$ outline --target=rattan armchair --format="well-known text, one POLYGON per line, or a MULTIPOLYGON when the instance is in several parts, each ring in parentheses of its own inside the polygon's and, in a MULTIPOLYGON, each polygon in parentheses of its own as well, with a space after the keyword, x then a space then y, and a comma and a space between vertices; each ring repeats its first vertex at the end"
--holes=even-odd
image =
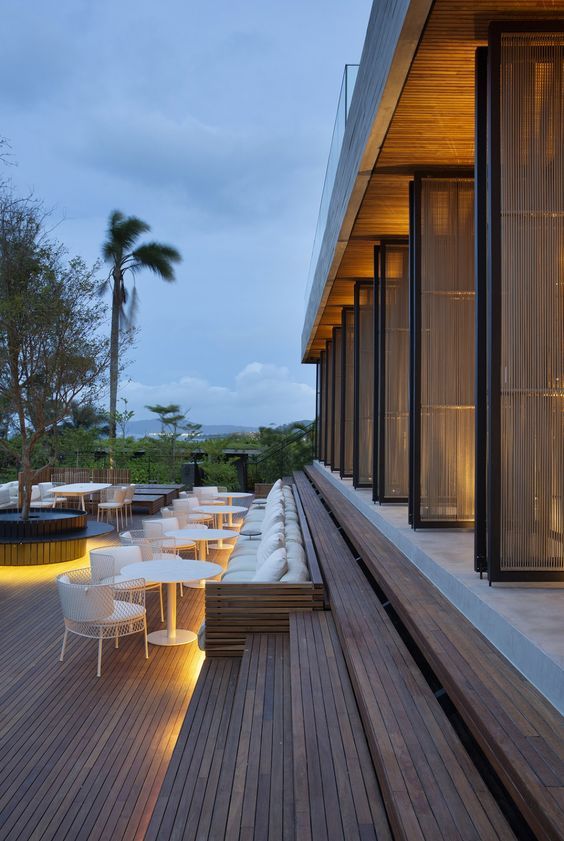
POLYGON ((98 639, 97 677, 101 676, 102 643, 104 639, 113 639, 117 649, 119 637, 144 632, 145 655, 148 659, 147 628, 145 602, 145 579, 132 579, 118 583, 98 583, 94 580, 90 568, 69 571, 57 576, 57 586, 64 618, 65 630, 60 658, 63 662, 69 632, 84 637, 98 639))

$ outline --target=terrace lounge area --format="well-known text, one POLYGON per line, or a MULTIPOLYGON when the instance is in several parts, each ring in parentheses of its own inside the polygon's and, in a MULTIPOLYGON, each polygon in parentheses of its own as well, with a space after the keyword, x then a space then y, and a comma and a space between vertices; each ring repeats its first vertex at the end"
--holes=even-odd
MULTIPOLYGON (((207 558, 224 570, 204 580, 166 577, 167 631, 154 593, 146 598, 148 630, 163 636, 146 651, 142 633, 107 642, 101 677, 96 677, 94 640, 72 638, 62 663, 63 618, 55 578, 91 563, 88 554, 66 563, 0 568, 0 841, 107 839, 267 841, 495 841, 564 841, 563 615, 564 541, 564 337, 562 326, 563 145, 562 110, 564 33, 561 2, 469 0, 374 2, 353 94, 348 89, 345 118, 311 271, 301 355, 317 368, 316 459, 276 485, 264 500, 246 499, 236 531, 216 534, 207 558), (198 631, 199 639, 177 645, 176 628, 198 631)), ((126 542, 143 527, 143 539, 188 540, 190 517, 214 517, 215 495, 178 503, 172 488, 169 510, 132 517, 126 542)), ((119 541, 116 533, 89 540, 87 550, 108 549, 119 541)))
MULTIPOLYGON (((378 542, 376 528, 360 526, 354 505, 338 503, 342 495, 312 469, 294 475, 293 492, 310 567, 318 564, 325 594, 322 602, 294 603, 293 607, 252 614, 247 583, 246 611, 238 613, 239 633, 246 633, 243 650, 220 650, 216 640, 206 655, 195 645, 153 646, 146 661, 140 636, 127 637, 105 654, 102 678, 95 677, 92 641, 74 641, 63 663, 58 663, 62 626, 52 567, 2 568, 2 710, 0 804, 0 838, 367 838, 561 838, 561 816, 558 791, 562 754, 557 740, 562 721, 553 707, 450 605, 391 544, 378 542)), ((186 588, 178 603, 178 625, 196 628, 220 587, 244 590, 244 586, 210 581, 203 590, 186 588)), ((159 626, 158 599, 148 601, 148 628, 159 626)), ((210 558, 227 567, 232 549, 215 550, 210 558)), ((56 573, 86 561, 57 565, 56 573)))

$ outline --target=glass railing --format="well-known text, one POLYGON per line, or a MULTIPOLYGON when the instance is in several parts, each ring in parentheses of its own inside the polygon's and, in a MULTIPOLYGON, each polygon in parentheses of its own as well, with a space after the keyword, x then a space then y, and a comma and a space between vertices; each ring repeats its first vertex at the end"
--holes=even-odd
POLYGON ((308 279, 305 294, 306 307, 309 298, 326 225, 331 197, 337 170, 349 111, 359 66, 355 64, 347 64, 344 69, 333 132, 324 181, 315 235, 309 268, 308 279))

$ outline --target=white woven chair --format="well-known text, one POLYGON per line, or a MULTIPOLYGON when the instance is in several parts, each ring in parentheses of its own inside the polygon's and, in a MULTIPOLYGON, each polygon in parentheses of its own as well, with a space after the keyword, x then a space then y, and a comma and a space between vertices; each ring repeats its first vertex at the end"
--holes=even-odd
POLYGON ((97 510, 97 520, 104 519, 104 513, 108 522, 111 515, 115 515, 116 521, 116 527, 119 531, 120 525, 120 514, 121 516, 121 528, 123 528, 124 511, 126 494, 127 488, 122 486, 115 486, 102 491, 102 501, 98 503, 97 510))
POLYGON ((219 505, 224 504, 224 500, 219 497, 218 486, 195 486, 193 489, 193 493, 201 505, 212 505, 217 504, 219 505))
POLYGON ((37 487, 39 491, 39 499, 33 500, 32 505, 33 508, 41 508, 43 509, 54 508, 57 500, 53 493, 54 486, 52 482, 47 482, 45 483, 39 483, 37 487))
POLYGON ((126 487, 126 492, 124 500, 124 509, 126 525, 132 519, 133 515, 132 508, 133 498, 135 494, 135 484, 131 484, 126 487))
MULTIPOLYGON (((172 531, 178 531, 181 527, 177 517, 166 517, 159 519, 143 520, 142 523, 145 536, 152 539, 165 538, 165 532, 172 531)), ((193 540, 175 538, 177 552, 185 552, 194 551, 196 554, 196 544, 193 540)), ((189 524, 191 529, 193 524, 189 524)))
POLYGON ((104 639, 114 639, 117 649, 119 637, 144 632, 145 656, 148 659, 147 629, 145 603, 145 579, 132 579, 116 584, 108 583, 102 584, 94 582, 90 568, 68 571, 57 577, 58 591, 64 618, 65 628, 60 660, 63 661, 69 632, 84 637, 98 639, 97 677, 101 676, 102 643, 104 639))
MULTIPOLYGON (((127 576, 122 575, 121 571, 126 565, 155 559, 154 550, 149 541, 146 546, 142 541, 132 538, 133 532, 125 532, 119 536, 121 545, 106 546, 90 551, 90 563, 93 579, 100 583, 107 583, 110 579, 115 583, 122 583, 127 580, 127 576), (129 540, 123 535, 130 535, 129 540)), ((164 622, 162 586, 160 582, 145 581, 146 590, 159 593, 161 622, 164 622)), ((140 535, 138 530, 136 536, 140 535)))
POLYGON ((199 511, 199 507, 200 503, 197 497, 187 497, 185 498, 173 500, 173 516, 184 514, 188 523, 209 523, 213 520, 213 515, 199 511))

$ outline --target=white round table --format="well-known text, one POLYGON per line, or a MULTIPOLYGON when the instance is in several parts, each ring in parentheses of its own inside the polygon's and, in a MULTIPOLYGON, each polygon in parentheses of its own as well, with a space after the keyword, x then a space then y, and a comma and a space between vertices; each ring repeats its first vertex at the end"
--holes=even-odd
POLYGON ((253 494, 249 492, 229 492, 222 492, 217 495, 224 499, 226 499, 229 506, 233 505, 233 500, 238 500, 252 498, 253 494))
POLYGON ((221 505, 212 505, 208 506, 204 505, 199 505, 197 510, 204 513, 211 514, 217 517, 217 527, 222 530, 223 526, 223 517, 226 513, 228 516, 228 527, 233 525, 232 515, 246 512, 247 508, 241 506, 221 505))
POLYGON ((143 578, 152 582, 159 582, 167 584, 166 630, 148 633, 148 641, 156 645, 173 646, 191 643, 197 639, 197 635, 191 631, 177 628, 176 623, 177 612, 176 607, 176 585, 187 580, 195 580, 215 577, 222 572, 222 567, 218 564, 199 561, 182 560, 173 558, 169 560, 159 560, 133 563, 125 566, 121 569, 121 574, 133 578, 143 578))
POLYGON ((199 561, 205 561, 206 557, 206 542, 217 540, 219 548, 223 548, 222 540, 239 537, 237 532, 224 529, 198 529, 186 527, 181 529, 165 532, 165 537, 174 538, 178 540, 186 539, 195 541, 198 546, 198 555, 199 561))

